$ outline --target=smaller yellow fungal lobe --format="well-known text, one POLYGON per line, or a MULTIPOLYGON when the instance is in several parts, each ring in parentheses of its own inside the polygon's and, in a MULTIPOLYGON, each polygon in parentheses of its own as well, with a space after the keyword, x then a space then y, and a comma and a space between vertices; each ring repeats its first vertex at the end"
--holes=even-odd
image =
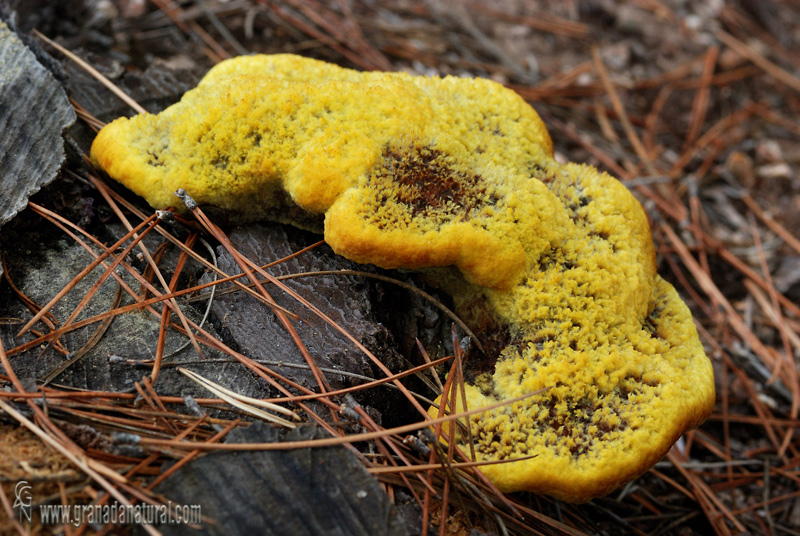
MULTIPOLYGON (((714 397, 713 371, 700 343, 688 311, 671 286, 656 275, 647 313, 642 318, 596 317, 581 330, 528 328, 514 329, 526 323, 511 324, 511 340, 502 353, 490 376, 466 387, 468 409, 476 409, 545 389, 532 397, 470 417, 471 432, 478 460, 505 460, 510 463, 487 465, 480 469, 502 491, 529 491, 546 494, 567 502, 582 502, 608 493, 645 472, 661 458, 684 431, 700 424, 713 409, 714 397), (514 458, 535 457, 515 463, 514 458)), ((568 299, 556 290, 541 297, 541 301, 554 303, 568 299)), ((574 322, 583 322, 587 317, 579 311, 571 313, 574 322)), ((431 416, 438 416, 438 409, 430 408, 431 416)), ((555 306, 548 314, 560 316, 555 306)), ((539 318, 536 324, 545 325, 547 321, 539 318)), ((464 411, 460 401, 456 410, 464 411)))
POLYGON ((175 190, 183 187, 201 206, 240 221, 271 219, 314 229, 324 222, 324 237, 336 252, 354 261, 390 268, 431 268, 453 266, 458 270, 428 270, 453 297, 458 313, 478 335, 490 356, 472 352, 467 361, 467 409, 481 408, 535 393, 529 397, 468 418, 478 460, 509 462, 480 468, 503 491, 531 491, 578 503, 607 493, 640 475, 660 459, 684 431, 700 424, 710 413, 715 399, 712 367, 704 352, 689 312, 672 287, 658 276, 650 229, 643 209, 623 184, 587 165, 556 163, 547 131, 535 111, 513 92, 493 82, 476 79, 416 77, 399 73, 362 73, 291 55, 240 57, 220 63, 178 103, 159 114, 118 119, 101 130, 92 147, 92 159, 111 176, 158 208, 176 205, 175 190))

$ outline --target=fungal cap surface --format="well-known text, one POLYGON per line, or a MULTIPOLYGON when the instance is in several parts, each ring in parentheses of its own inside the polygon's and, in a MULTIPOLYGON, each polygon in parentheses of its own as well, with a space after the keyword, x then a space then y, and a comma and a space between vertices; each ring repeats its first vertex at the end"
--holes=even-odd
POLYGON ((484 80, 415 77, 394 73, 359 73, 292 55, 241 57, 221 63, 178 103, 159 114, 116 120, 101 130, 92 146, 92 160, 111 176, 158 208, 177 205, 173 192, 182 187, 201 205, 229 215, 237 221, 268 219, 290 222, 314 228, 327 212, 325 237, 341 255, 386 267, 458 266, 469 282, 497 288, 508 288, 518 281, 532 253, 527 242, 538 242, 539 250, 559 233, 552 217, 557 202, 544 185, 535 181, 515 192, 531 165, 552 155, 552 143, 538 115, 518 95, 496 83, 484 80), (543 221, 549 227, 523 233, 508 224, 514 214, 497 209, 497 203, 510 202, 531 225, 543 221), (434 196, 422 190, 412 179, 423 178, 427 187, 436 184, 431 174, 440 171, 449 174, 451 188, 439 188, 434 196), (379 216, 372 211, 383 200, 379 216))
MULTIPOLYGON (((583 502, 608 493, 641 475, 659 461, 684 432, 701 424, 712 411, 715 398, 712 367, 701 346, 689 312, 672 287, 658 277, 652 309, 642 325, 618 326, 613 339, 625 339, 625 344, 591 343, 592 339, 602 338, 607 325, 572 336, 576 350, 561 346, 561 337, 543 344, 534 342, 512 353, 507 347, 492 376, 465 385, 469 410, 485 407, 544 389, 540 394, 468 418, 478 461, 508 461, 479 468, 502 492, 527 491, 549 495, 564 502, 583 502), (520 462, 511 460, 533 456, 520 462)), ((465 452, 470 452, 464 436, 456 438, 465 452)), ((432 417, 438 417, 438 408, 428 410, 432 417)), ((465 409, 458 398, 457 411, 465 409)))

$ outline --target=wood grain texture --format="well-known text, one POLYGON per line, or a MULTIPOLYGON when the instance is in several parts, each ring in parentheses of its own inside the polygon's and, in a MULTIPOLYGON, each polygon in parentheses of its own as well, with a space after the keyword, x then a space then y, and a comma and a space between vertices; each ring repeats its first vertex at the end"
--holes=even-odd
POLYGON ((26 206, 28 198, 54 179, 65 157, 62 131, 75 121, 75 113, 62 88, 49 71, 40 64, 34 55, 5 23, 0 22, 0 225, 6 223, 26 206))
MULTIPOLYGON (((377 481, 368 473, 355 455, 343 447, 331 447, 282 451, 224 452, 212 453, 192 462, 162 483, 156 490, 167 497, 175 504, 200 504, 204 516, 214 519, 214 523, 204 523, 197 534, 252 535, 278 536, 293 535, 360 536, 407 535, 402 519, 377 481)), ((309 425, 293 430, 282 439, 277 429, 258 423, 247 429, 233 431, 228 437, 230 442, 274 442, 284 440, 308 440, 326 436, 319 428, 309 425)), ((186 533, 186 526, 171 525, 158 527, 166 535, 186 533)))
MULTIPOLYGON (((370 282, 351 276, 321 276, 286 281, 287 285, 320 308, 332 319, 347 330, 391 368, 399 366, 399 356, 393 349, 392 337, 387 328, 375 320, 375 313, 370 296, 370 282)), ((240 294, 218 296, 211 308, 218 322, 215 327, 228 336, 242 352, 252 358, 304 365, 305 359, 268 306, 240 294)), ((340 333, 273 285, 266 286, 277 303, 297 313, 303 321, 293 325, 318 366, 374 376, 375 372, 368 359, 340 333)), ((263 264, 282 258, 317 240, 316 236, 289 227, 273 224, 253 224, 234 229, 229 237, 238 250, 256 263, 263 264)), ((326 245, 269 269, 274 276, 322 270, 366 269, 334 254, 326 245)), ((309 370, 277 366, 276 371, 308 387, 317 387, 309 370)), ((218 265, 227 273, 233 274, 242 272, 228 254, 221 252, 218 265)), ((339 375, 327 373, 327 380, 335 389, 352 383, 339 375)))

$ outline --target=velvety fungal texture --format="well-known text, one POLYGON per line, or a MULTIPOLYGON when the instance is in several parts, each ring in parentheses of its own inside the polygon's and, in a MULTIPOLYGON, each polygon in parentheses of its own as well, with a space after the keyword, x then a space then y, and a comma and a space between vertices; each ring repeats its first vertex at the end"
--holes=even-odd
POLYGON ((489 80, 414 76, 400 73, 363 73, 292 55, 238 57, 218 64, 181 101, 159 114, 118 119, 102 129, 92 147, 93 162, 158 209, 179 204, 172 192, 183 187, 201 206, 239 221, 270 219, 316 229, 322 224, 326 241, 342 256, 388 268, 427 268, 453 296, 458 311, 480 336, 492 356, 470 355, 468 362, 467 408, 484 407, 543 389, 538 395, 468 418, 478 459, 509 461, 480 468, 503 491, 527 490, 578 503, 605 494, 639 475, 660 459, 683 432, 708 417, 715 401, 712 371, 687 308, 672 287, 657 275, 651 233, 643 209, 621 183, 589 166, 555 162, 549 136, 537 113, 515 93, 489 80))

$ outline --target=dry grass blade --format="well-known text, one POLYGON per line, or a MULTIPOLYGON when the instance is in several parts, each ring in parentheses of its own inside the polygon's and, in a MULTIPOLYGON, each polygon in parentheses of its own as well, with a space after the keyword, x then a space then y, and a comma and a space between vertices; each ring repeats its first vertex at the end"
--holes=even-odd
POLYGON ((471 415, 489 411, 521 401, 541 393, 541 391, 537 391, 525 395, 479 408, 461 412, 430 420, 372 432, 368 432, 313 440, 299 441, 285 441, 277 443, 238 443, 219 445, 209 445, 204 442, 167 440, 145 438, 141 438, 140 445, 158 448, 167 447, 204 450, 228 450, 232 451, 259 450, 283 450, 303 448, 316 448, 349 444, 405 434, 445 423, 455 422, 471 415))
POLYGON ((204 378, 200 375, 184 368, 178 368, 179 371, 223 400, 236 407, 246 412, 269 422, 272 422, 291 429, 295 428, 296 424, 266 412, 259 410, 256 406, 289 416, 296 420, 300 420, 293 412, 275 404, 256 399, 238 394, 204 378))

